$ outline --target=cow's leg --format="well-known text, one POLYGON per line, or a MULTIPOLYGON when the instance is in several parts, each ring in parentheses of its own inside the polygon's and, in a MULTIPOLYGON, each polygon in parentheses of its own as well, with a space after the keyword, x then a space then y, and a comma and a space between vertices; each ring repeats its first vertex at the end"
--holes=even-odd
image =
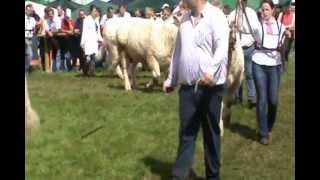
POLYGON ((230 94, 228 93, 225 98, 224 101, 224 106, 222 118, 224 122, 225 127, 226 126, 229 126, 230 125, 231 115, 231 109, 233 97, 233 94, 230 94))
POLYGON ((150 56, 147 60, 147 62, 149 66, 152 71, 153 79, 145 86, 148 88, 152 87, 154 84, 158 84, 158 83, 160 80, 160 68, 159 64, 156 59, 152 56, 150 56))
POLYGON ((120 54, 121 64, 123 72, 124 82, 125 90, 129 91, 130 89, 131 91, 131 87, 129 78, 128 74, 127 61, 126 55, 124 51, 123 50, 120 54))
POLYGON ((132 87, 133 89, 137 89, 136 73, 137 71, 137 63, 132 63, 130 66, 130 74, 132 87))
POLYGON ((124 78, 122 70, 120 66, 121 61, 120 59, 119 50, 116 45, 111 44, 107 44, 106 47, 107 47, 107 51, 110 53, 108 54, 110 59, 109 59, 111 63, 112 67, 113 70, 114 68, 116 73, 119 77, 119 78, 123 80, 124 78))

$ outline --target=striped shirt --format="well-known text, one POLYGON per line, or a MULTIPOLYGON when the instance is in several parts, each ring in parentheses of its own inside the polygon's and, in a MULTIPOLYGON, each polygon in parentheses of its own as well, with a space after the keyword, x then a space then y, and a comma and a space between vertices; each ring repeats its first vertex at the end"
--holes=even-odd
POLYGON ((172 60, 170 66, 168 79, 163 84, 168 87, 173 87, 179 84, 188 85, 193 85, 206 73, 210 74, 217 85, 225 83, 227 74, 228 49, 229 29, 227 19, 221 10, 213 6, 207 2, 201 14, 201 18, 197 25, 194 25, 193 20, 194 18, 190 12, 186 13, 182 19, 182 20, 177 37, 175 50, 174 51, 172 60))

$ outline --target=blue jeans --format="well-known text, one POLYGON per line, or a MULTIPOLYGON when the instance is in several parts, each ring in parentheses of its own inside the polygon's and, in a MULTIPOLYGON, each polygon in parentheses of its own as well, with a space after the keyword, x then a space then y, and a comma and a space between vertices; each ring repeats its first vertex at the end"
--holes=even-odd
POLYGON ((276 118, 278 102, 278 97, 280 80, 281 72, 281 65, 273 66, 269 66, 259 65, 253 62, 253 76, 257 91, 257 106, 256 111, 258 127, 259 135, 262 137, 267 137, 269 132, 271 132, 276 118), (266 110, 268 107, 268 111, 266 110))
MULTIPOLYGON (((255 86, 253 78, 252 67, 252 55, 255 49, 254 46, 252 46, 247 49, 242 50, 244 51, 245 67, 245 74, 247 85, 247 90, 248 100, 250 101, 254 101, 255 99, 256 93, 255 86)), ((239 100, 242 100, 242 95, 243 97, 242 90, 242 84, 241 84, 236 94, 236 98, 239 100)))
POLYGON ((62 62, 61 57, 61 49, 57 49, 56 56, 55 60, 54 61, 53 71, 55 72, 59 72, 61 69, 61 60, 62 62))
POLYGON ((221 106, 222 99, 224 91, 224 85, 219 85, 212 87, 199 86, 197 92, 194 92, 194 86, 188 86, 182 85, 179 91, 179 111, 180 119, 179 140, 179 144, 176 161, 172 171, 172 177, 176 180, 182 180, 186 179, 191 168, 195 150, 197 134, 201 125, 203 132, 204 154, 205 158, 206 176, 209 180, 220 180, 220 130, 219 126, 221 106))

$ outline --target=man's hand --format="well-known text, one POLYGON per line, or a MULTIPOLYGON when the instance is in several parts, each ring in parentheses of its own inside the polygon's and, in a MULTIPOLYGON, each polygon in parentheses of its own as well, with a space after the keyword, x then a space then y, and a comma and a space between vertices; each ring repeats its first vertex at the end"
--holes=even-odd
POLYGON ((53 33, 51 31, 47 31, 48 36, 51 37, 53 36, 53 33))
POLYGON ((214 79, 213 78, 210 74, 206 73, 204 73, 200 80, 199 84, 204 85, 211 86, 215 85, 214 79))
POLYGON ((163 89, 163 91, 166 93, 172 93, 170 92, 174 91, 174 87, 169 86, 165 86, 164 84, 163 89))

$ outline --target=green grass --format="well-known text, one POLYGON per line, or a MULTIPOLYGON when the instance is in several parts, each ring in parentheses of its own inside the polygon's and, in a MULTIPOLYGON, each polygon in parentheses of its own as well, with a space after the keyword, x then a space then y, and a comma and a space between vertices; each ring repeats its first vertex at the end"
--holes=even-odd
MULTIPOLYGON (((150 73, 140 73, 138 79, 141 89, 131 92, 125 92, 120 80, 106 71, 99 72, 97 77, 87 78, 79 76, 75 73, 47 74, 38 71, 29 75, 28 80, 32 104, 41 117, 41 128, 29 136, 26 146, 26 175, 29 180, 113 180, 119 179, 146 180, 169 179, 172 165, 175 159, 178 139, 178 101, 177 90, 171 95, 164 95, 159 88, 153 91, 145 91, 142 85, 149 80, 150 73)), ((245 107, 234 106, 233 111, 232 125, 230 129, 225 129, 222 151, 222 179, 227 180, 294 180, 294 84, 294 54, 291 54, 291 59, 288 70, 282 77, 278 115, 273 134, 273 142, 268 146, 260 145, 255 139, 255 130, 256 124, 255 109, 251 110, 245 107)), ((204 170, 202 138, 199 132, 194 168, 198 176, 204 177, 204 170)))

